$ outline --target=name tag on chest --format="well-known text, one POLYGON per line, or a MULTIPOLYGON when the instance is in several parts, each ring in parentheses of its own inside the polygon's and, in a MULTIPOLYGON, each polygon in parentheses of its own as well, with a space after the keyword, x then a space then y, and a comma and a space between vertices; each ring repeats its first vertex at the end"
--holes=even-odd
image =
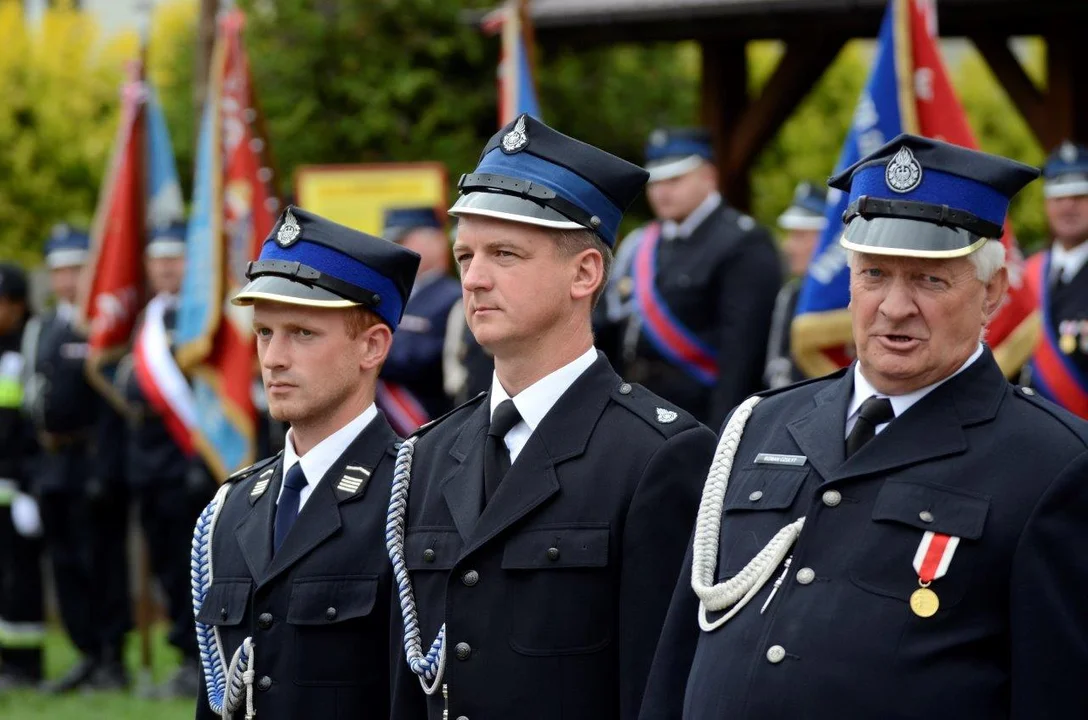
POLYGON ((786 466, 797 467, 805 466, 808 456, 800 455, 765 453, 759 453, 755 459, 755 464, 760 465, 786 466))

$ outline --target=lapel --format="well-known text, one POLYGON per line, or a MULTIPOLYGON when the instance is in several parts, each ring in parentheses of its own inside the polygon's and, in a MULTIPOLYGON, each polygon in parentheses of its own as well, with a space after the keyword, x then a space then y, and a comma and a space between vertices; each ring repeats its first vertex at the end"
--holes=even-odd
POLYGON ((361 499, 365 495, 372 472, 391 447, 396 437, 384 416, 380 412, 331 466, 324 476, 316 483, 278 552, 273 555, 271 545, 276 502, 282 477, 282 461, 277 465, 276 480, 254 505, 253 510, 239 527, 239 540, 258 546, 254 536, 261 536, 260 551, 251 563, 247 551, 247 560, 258 588, 268 583, 288 569, 337 532, 343 526, 339 505, 361 499))
POLYGON ((1008 385, 988 348, 972 366, 926 395, 853 456, 845 460, 845 430, 846 410, 853 391, 853 370, 816 395, 817 408, 788 426, 792 436, 825 480, 836 481, 889 472, 894 469, 964 452, 968 448, 964 427, 992 420, 996 415, 1008 385))
POLYGON ((483 455, 486 433, 490 420, 490 398, 488 394, 478 405, 462 426, 461 430, 449 453, 459 463, 442 483, 442 493, 462 540, 467 543, 480 516, 483 494, 483 455))
POLYGON ((252 577, 259 584, 272 558, 272 533, 277 499, 282 482, 283 465, 282 454, 272 467, 272 475, 265 477, 266 470, 261 472, 246 500, 251 506, 250 510, 235 529, 235 536, 252 577), (264 484, 264 490, 255 496, 253 491, 264 484))
MULTIPOLYGON (((531 435, 480 517, 461 556, 466 556, 541 505, 561 489, 554 466, 584 453, 594 429, 614 390, 622 383, 604 356, 598 352, 598 359, 567 390, 547 413, 531 435)), ((480 477, 482 483, 482 452, 480 456, 480 477)))

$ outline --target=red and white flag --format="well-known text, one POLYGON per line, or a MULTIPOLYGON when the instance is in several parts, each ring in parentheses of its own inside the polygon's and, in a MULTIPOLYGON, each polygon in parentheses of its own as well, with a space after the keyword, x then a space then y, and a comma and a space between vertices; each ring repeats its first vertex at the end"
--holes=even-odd
POLYGON ((171 350, 169 339, 165 325, 165 314, 177 300, 168 296, 158 295, 148 303, 133 351, 134 373, 142 393, 155 413, 162 418, 167 429, 176 444, 188 457, 194 454, 193 431, 197 422, 196 402, 188 382, 178 367, 171 350))

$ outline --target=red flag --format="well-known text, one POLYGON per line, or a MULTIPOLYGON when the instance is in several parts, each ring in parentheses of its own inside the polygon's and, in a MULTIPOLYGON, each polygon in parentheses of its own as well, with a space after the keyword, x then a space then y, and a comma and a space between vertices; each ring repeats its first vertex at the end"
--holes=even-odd
POLYGON ((141 77, 140 63, 134 63, 122 93, 121 121, 115 141, 106 178, 101 191, 91 233, 90 278, 85 287, 81 303, 83 320, 88 331, 88 376, 93 385, 119 408, 124 408, 124 401, 103 374, 105 366, 116 361, 126 351, 145 293, 143 259, 146 209, 146 188, 144 178, 146 158, 146 125, 144 118, 146 90, 141 77))
POLYGON ((256 352, 249 309, 231 306, 229 300, 247 282, 244 275, 248 262, 257 258, 261 245, 275 223, 280 204, 274 195, 265 139, 242 37, 245 16, 238 10, 230 10, 219 21, 205 113, 198 150, 193 209, 189 225, 188 258, 176 333, 179 364, 192 373, 197 410, 196 448, 220 478, 254 460, 257 419, 250 395, 256 372, 256 352))
MULTIPOLYGON (((979 147, 941 61, 936 38, 929 33, 930 9, 927 0, 906 1, 903 11, 909 13, 910 48, 913 58, 913 93, 915 102, 909 105, 917 111, 915 133, 973 149, 979 147)), ((1040 325, 1035 298, 1024 281, 1024 262, 1010 223, 1006 222, 1002 241, 1005 246, 1010 284, 1006 300, 987 328, 987 340, 1001 368, 1007 373, 1018 370, 1030 357, 1040 325)))

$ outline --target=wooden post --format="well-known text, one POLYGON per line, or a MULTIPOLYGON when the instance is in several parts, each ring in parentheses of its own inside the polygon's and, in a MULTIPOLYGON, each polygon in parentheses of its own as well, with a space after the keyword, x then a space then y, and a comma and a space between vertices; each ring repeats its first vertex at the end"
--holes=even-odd
POLYGON ((1028 124, 1040 145, 1048 150, 1061 141, 1055 128, 1048 97, 1034 82, 1026 72, 1008 45, 1008 37, 979 34, 971 37, 973 42, 1028 124))
POLYGON ((1063 140, 1069 139, 1088 144, 1088 68, 1084 58, 1083 39, 1075 36, 1064 27, 1047 34, 1047 63, 1050 107, 1049 112, 1055 125, 1053 143, 1044 149, 1050 151, 1063 140))
POLYGON ((730 155, 730 141, 749 102, 748 91, 748 68, 745 41, 702 41, 702 119, 712 136, 722 192, 729 204, 746 212, 751 205, 748 171, 730 155))

